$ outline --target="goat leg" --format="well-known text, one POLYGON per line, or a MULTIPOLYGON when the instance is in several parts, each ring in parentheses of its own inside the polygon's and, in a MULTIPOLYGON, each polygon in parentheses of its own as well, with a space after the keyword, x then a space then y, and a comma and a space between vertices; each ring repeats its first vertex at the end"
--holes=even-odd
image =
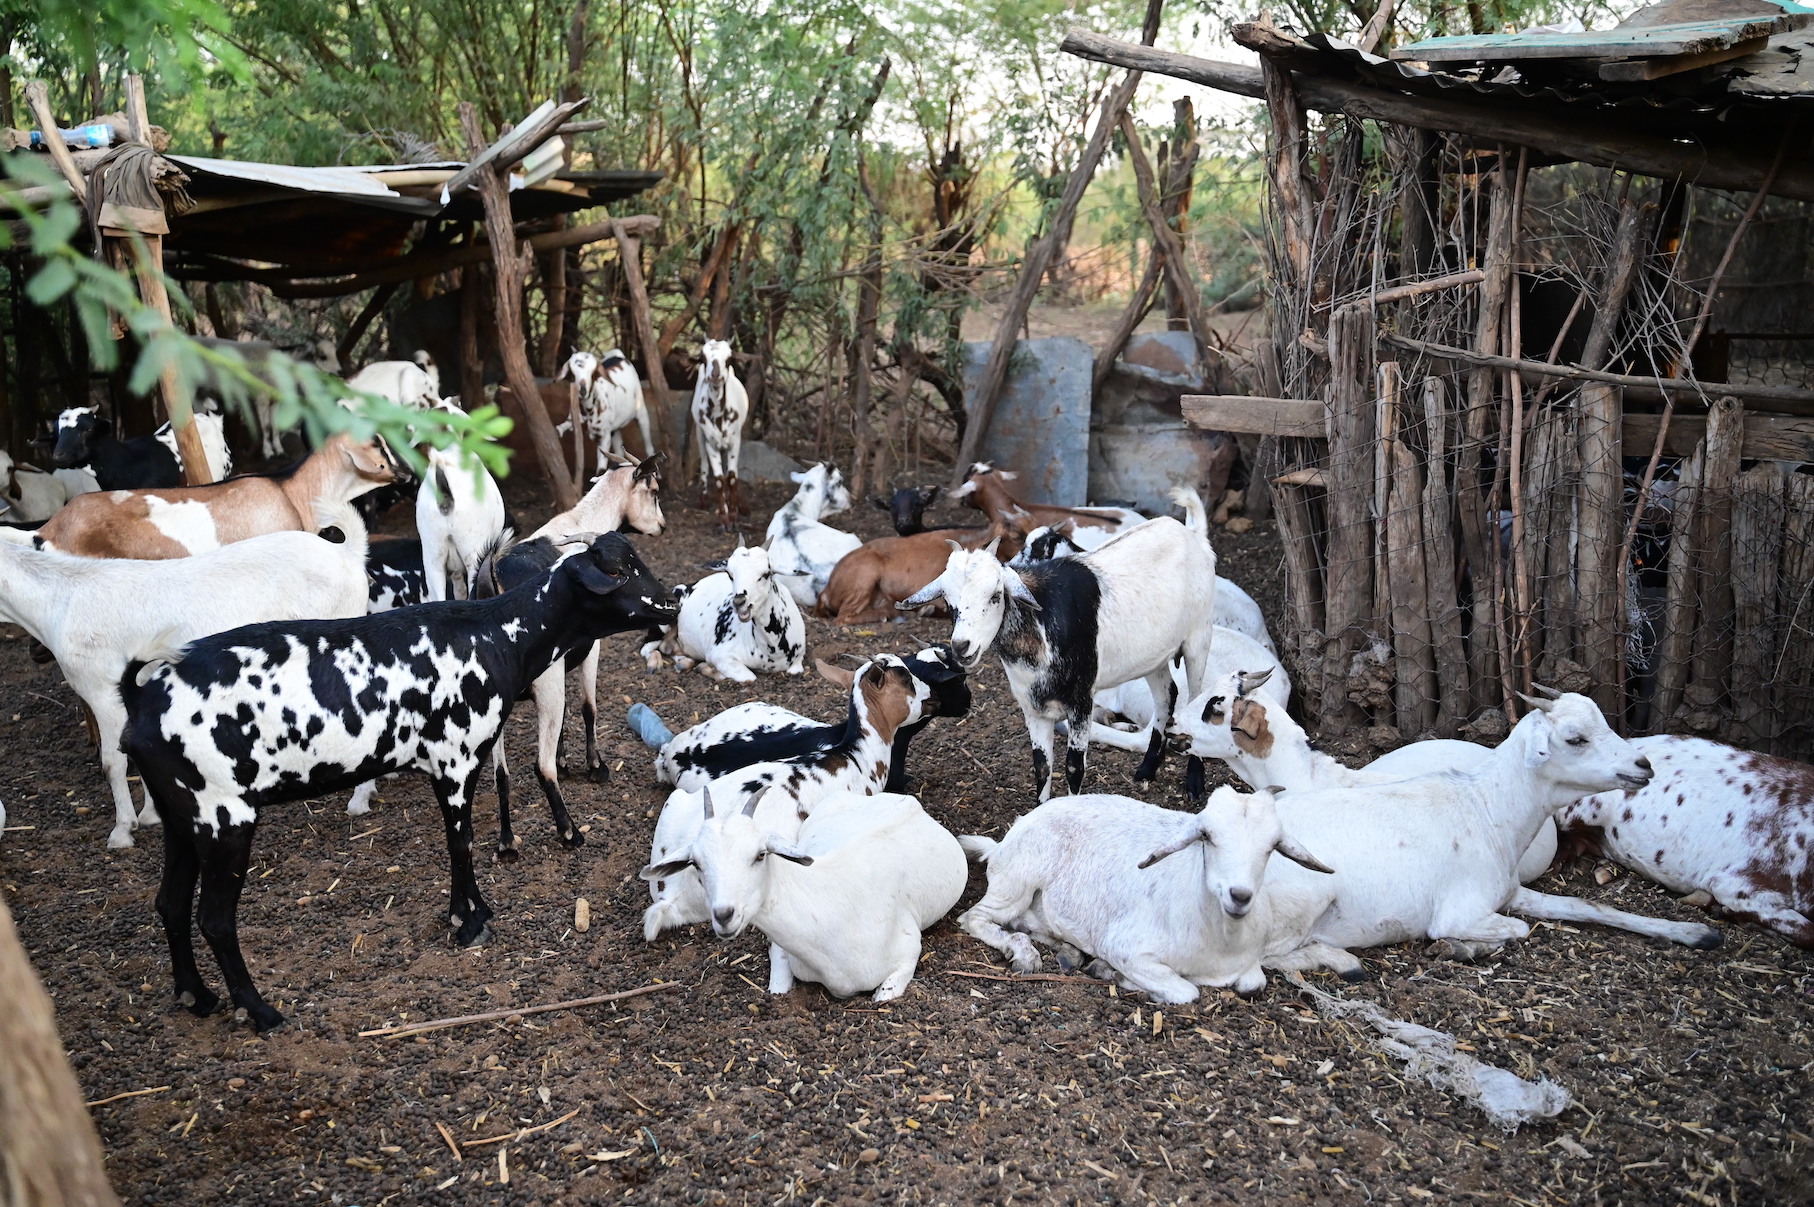
POLYGON ((519 856, 519 842, 514 833, 511 817, 510 796, 510 781, 504 747, 500 739, 494 751, 494 774, 498 804, 499 824, 495 860, 499 862, 514 862, 519 856))
POLYGON ((170 827, 165 834, 163 874, 155 905, 164 927, 171 955, 174 989, 177 1002, 197 1016, 206 1017, 217 1008, 219 999, 203 982, 196 963, 192 943, 191 918, 200 865, 195 839, 177 827, 170 827))
POLYGON ((208 842, 202 851, 197 922, 221 969, 232 1002, 245 1012, 259 1034, 283 1024, 284 1017, 261 998, 244 960, 237 934, 237 910, 250 860, 250 849, 256 822, 222 826, 218 837, 208 842))
POLYGON ((442 812, 450 860, 450 890, 449 921, 455 932, 455 940, 463 947, 479 946, 489 940, 490 934, 487 924, 493 913, 480 892, 473 869, 471 807, 479 772, 489 751, 480 750, 463 782, 452 781, 441 774, 431 776, 431 783, 442 812))

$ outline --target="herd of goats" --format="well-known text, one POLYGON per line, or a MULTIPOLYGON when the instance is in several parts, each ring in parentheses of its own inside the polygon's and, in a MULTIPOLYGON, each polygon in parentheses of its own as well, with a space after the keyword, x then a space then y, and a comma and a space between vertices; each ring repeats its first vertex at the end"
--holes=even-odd
MULTIPOLYGON (((498 857, 516 854, 501 730, 516 700, 534 698, 538 775, 560 843, 581 846, 559 784, 567 670, 580 669, 586 770, 600 773, 596 680, 602 638, 639 633, 645 662, 741 683, 805 671, 807 611, 844 626, 935 607, 951 617, 950 639, 907 658, 878 653, 853 671, 817 663, 849 696, 847 713, 826 722, 758 701, 739 704, 676 735, 642 704, 627 719, 655 753, 655 777, 673 788, 652 834, 644 937, 699 923, 728 938, 753 926, 768 938, 771 993, 811 980, 837 996, 899 997, 915 973, 923 932, 955 908, 978 861, 988 890, 957 924, 1026 973, 1048 948, 1060 962, 1166 1003, 1191 1002, 1205 985, 1259 992, 1268 969, 1366 975, 1352 949, 1421 939, 1471 959, 1530 933, 1527 918, 1603 924, 1703 949, 1720 942, 1712 926, 1652 918, 1525 887, 1551 866, 1561 833, 1723 917, 1762 924, 1814 949, 1814 767, 1684 736, 1622 739, 1587 696, 1544 692, 1496 749, 1451 739, 1416 742, 1355 770, 1316 750, 1291 713, 1291 684, 1257 604, 1218 570, 1202 503, 1188 487, 1173 492, 1185 519, 1023 502, 1009 473, 979 463, 956 495, 986 518, 981 526, 926 529, 927 490, 902 490, 890 504, 898 536, 865 542, 824 522, 852 502, 835 467, 806 468, 759 546, 742 543, 700 582, 671 590, 652 575, 621 531, 662 535, 661 460, 625 454, 622 429, 647 420, 633 368, 617 355, 576 354, 568 364, 601 469, 579 504, 529 531, 511 525, 492 475, 456 452, 426 450, 413 539, 369 537, 361 507, 408 477, 384 442, 334 435, 289 469, 184 488, 169 434, 122 442, 92 407, 65 411, 45 441, 55 474, 5 464, 9 524, 0 535, 0 618, 27 629, 87 706, 116 810, 109 846, 131 847, 136 827, 162 824, 166 854, 158 897, 179 1003, 202 1016, 220 1005, 195 964, 192 918, 213 952, 233 1003, 260 1032, 283 1022, 255 987, 237 941, 237 907, 262 809, 350 789, 349 814, 366 812, 376 778, 412 769, 427 774, 444 818, 451 868, 449 922, 460 945, 485 942, 492 914, 473 873, 473 802, 489 763, 499 804, 498 857), (920 728, 970 710, 969 675, 998 658, 1031 740, 1035 805, 998 838, 954 835, 905 791, 908 745, 920 728), (1083 789, 1092 742, 1145 752, 1135 780, 1152 781, 1168 753, 1183 756, 1191 813, 1083 789), (1252 790, 1205 789, 1207 758, 1221 759, 1252 790), (1067 795, 1051 800, 1059 731, 1067 795), (136 809, 127 782, 131 763, 145 792, 136 809)), ((703 481, 732 521, 745 401, 726 343, 707 343, 693 402, 703 481)), ((395 360, 366 367, 348 384, 410 405, 450 407, 431 365, 395 360)), ((230 468, 218 418, 201 417, 219 476, 230 468)))

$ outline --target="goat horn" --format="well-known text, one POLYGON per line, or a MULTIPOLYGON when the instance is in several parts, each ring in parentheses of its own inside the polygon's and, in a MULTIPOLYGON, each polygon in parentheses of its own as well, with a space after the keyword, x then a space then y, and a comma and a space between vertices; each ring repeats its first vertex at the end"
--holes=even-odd
POLYGON ((702 788, 704 819, 711 820, 714 816, 714 808, 708 785, 702 788))
POLYGON ((1563 694, 1560 690, 1538 683, 1533 683, 1533 689, 1537 692, 1551 699, 1559 699, 1563 694))
POLYGON ((1554 700, 1535 697, 1518 692, 1517 696, 1535 710, 1547 713, 1551 711, 1555 704, 1554 700))
POLYGON ((1250 672, 1244 671, 1240 673, 1239 696, 1246 697, 1269 681, 1275 669, 1270 667, 1263 671, 1257 672, 1250 672))
POLYGON ((761 800, 774 790, 772 785, 759 793, 752 793, 746 803, 742 811, 743 816, 752 818, 761 800))
POLYGON ((1326 874, 1334 874, 1334 869, 1326 865, 1288 835, 1282 835, 1273 849, 1278 853, 1309 870, 1326 874))

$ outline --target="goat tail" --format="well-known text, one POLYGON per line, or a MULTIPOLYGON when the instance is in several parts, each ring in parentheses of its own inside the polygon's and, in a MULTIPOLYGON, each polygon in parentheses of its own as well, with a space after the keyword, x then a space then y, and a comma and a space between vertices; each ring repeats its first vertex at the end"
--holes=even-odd
POLYGON ((139 692, 161 666, 179 664, 189 653, 189 643, 176 641, 176 629, 167 629, 138 649, 129 658, 119 685, 122 697, 130 711, 139 692))
POLYGON ((627 725, 649 748, 660 749, 674 738, 673 732, 648 705, 638 702, 631 705, 627 714, 627 725))
POLYGON ((503 593, 503 588, 496 575, 496 560, 516 542, 516 526, 513 519, 507 515, 505 524, 494 538, 483 547, 478 554, 472 574, 470 597, 475 599, 492 597, 503 593))
POLYGON ((1195 489, 1185 486, 1179 486, 1172 489, 1169 493, 1171 499, 1185 514, 1184 522, 1187 529, 1201 535, 1207 535, 1209 528, 1206 510, 1203 500, 1195 489))
POLYGON ((958 837, 959 843, 969 860, 973 862, 986 862, 1000 845, 997 840, 979 835, 964 835, 958 837))

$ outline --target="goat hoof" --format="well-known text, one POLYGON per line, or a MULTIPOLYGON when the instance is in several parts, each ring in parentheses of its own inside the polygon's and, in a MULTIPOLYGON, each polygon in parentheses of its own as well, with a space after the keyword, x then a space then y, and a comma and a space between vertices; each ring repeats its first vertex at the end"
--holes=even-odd
POLYGON ((611 773, 608 764, 602 760, 593 768, 591 773, 595 782, 602 785, 609 783, 611 773))
POLYGON ((1704 932, 1687 945, 1692 948, 1702 950, 1711 950, 1719 948, 1723 941, 1721 932, 1713 927, 1704 928, 1704 932))
POLYGON ((262 1035, 285 1024, 287 1019, 279 1012, 262 1002, 257 1005, 240 1011, 249 1016, 256 1033, 262 1035))
POLYGON ((1338 975, 1344 981, 1350 983, 1359 983, 1369 979, 1367 971, 1363 966, 1342 971, 1338 975))
POLYGON ((180 992, 177 996, 178 1004, 197 1017, 208 1017, 219 1007, 219 997, 204 987, 199 987, 194 990, 180 992))
POLYGON ((465 938, 456 933, 456 939, 460 946, 467 948, 473 948, 485 945, 492 939, 492 933, 488 925, 481 924, 476 935, 470 938, 465 938))
POLYGON ((570 849, 575 849, 586 846, 585 835, 576 828, 566 832, 561 833, 559 837, 562 844, 570 849))
POLYGON ((513 846, 501 846, 495 851, 494 862, 503 863, 514 863, 519 860, 520 854, 517 848, 513 846))

